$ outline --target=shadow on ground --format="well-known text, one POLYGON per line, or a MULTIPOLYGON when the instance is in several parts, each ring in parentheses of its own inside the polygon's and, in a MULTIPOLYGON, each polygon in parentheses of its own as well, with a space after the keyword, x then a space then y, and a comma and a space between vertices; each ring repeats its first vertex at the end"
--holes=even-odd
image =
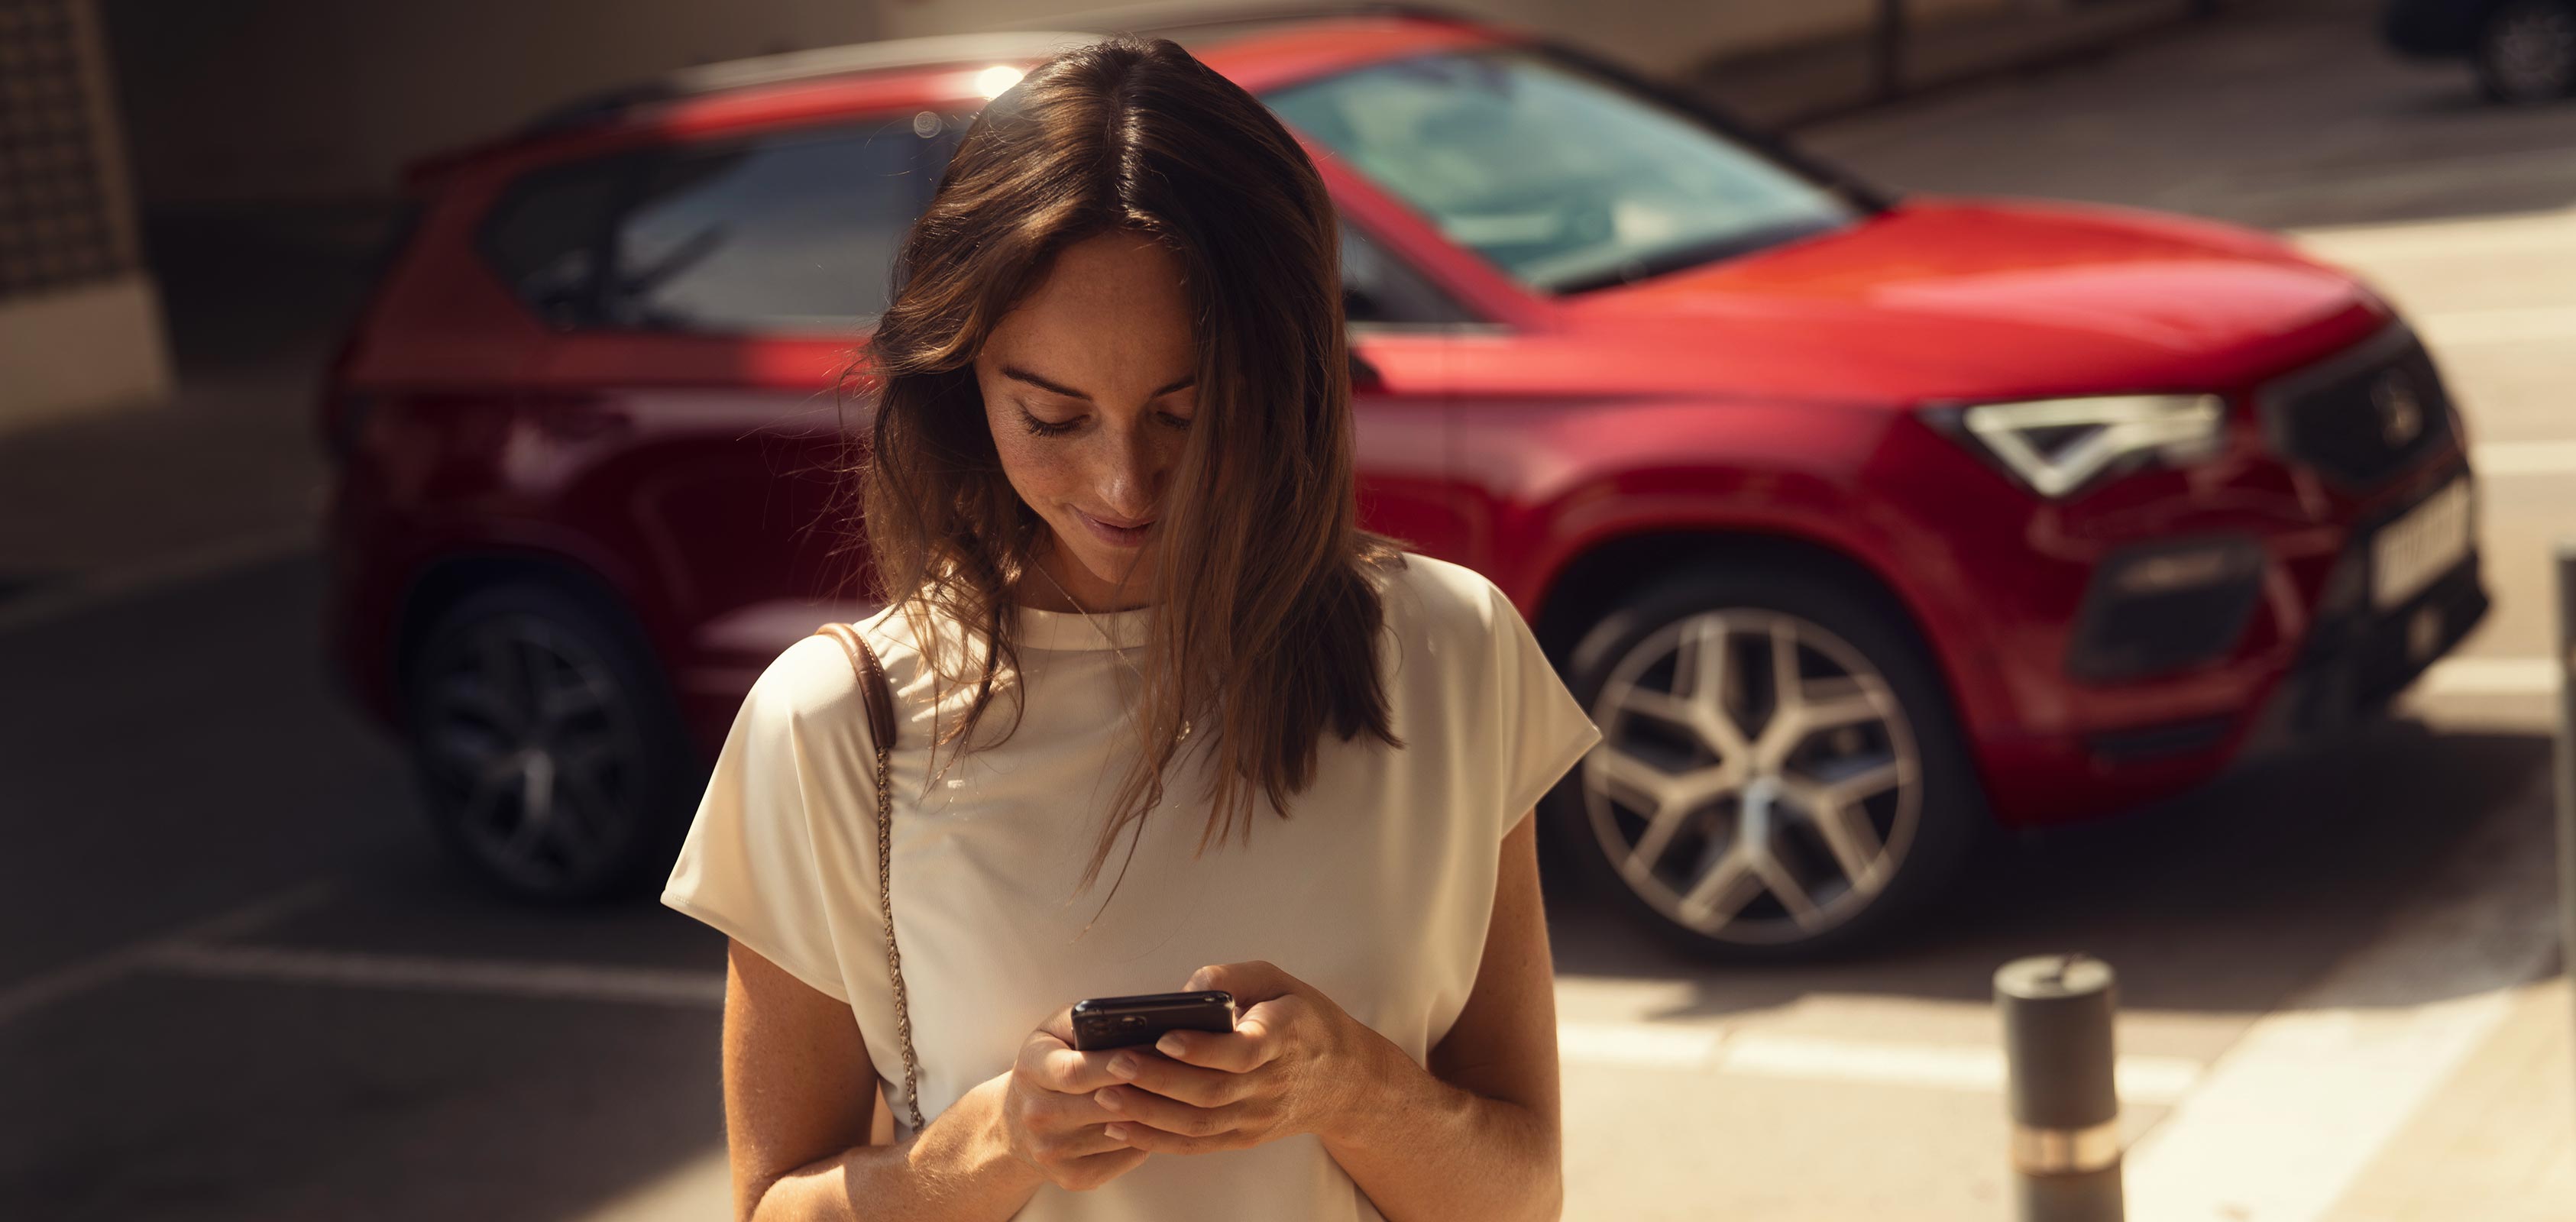
MULTIPOLYGON (((2016 956, 2081 949, 2121 968, 2123 1005, 2139 1008, 2259 1014, 2386 929, 2404 897, 2414 895, 2492 819, 2509 822, 2509 842, 2546 852, 2554 832, 2543 792, 2552 744, 2537 734, 2436 732, 2402 719, 2378 724, 2340 741, 2259 764, 2193 795, 2097 823, 2025 834, 1976 871, 1953 906, 1881 953, 1842 962, 1783 968, 1708 966, 1666 949, 1587 896, 1552 902, 1559 972, 1572 975, 1693 981, 1698 998, 1674 1017, 1769 1009, 1812 994, 1895 995, 1985 1003, 1993 968, 2016 956)), ((2435 996, 2388 996, 2390 1005, 2433 1001, 2435 996)))

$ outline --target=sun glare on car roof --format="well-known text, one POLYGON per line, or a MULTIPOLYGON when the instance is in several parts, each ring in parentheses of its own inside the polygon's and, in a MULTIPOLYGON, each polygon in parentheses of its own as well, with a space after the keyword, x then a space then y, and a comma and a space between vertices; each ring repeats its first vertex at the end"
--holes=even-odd
POLYGON ((1005 65, 996 65, 980 71, 975 78, 976 88, 981 95, 989 99, 996 97, 1021 79, 1024 73, 1021 69, 1005 65))

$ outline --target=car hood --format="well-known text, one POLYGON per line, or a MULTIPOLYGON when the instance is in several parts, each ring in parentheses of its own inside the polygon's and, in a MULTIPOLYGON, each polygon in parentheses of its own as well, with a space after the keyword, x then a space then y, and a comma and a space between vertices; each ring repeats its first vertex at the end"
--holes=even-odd
POLYGON ((2351 276, 2304 258, 2284 241, 2256 231, 2146 212, 2078 206, 1942 200, 1910 202, 1838 230, 1747 256, 1565 299, 1569 337, 1577 348, 1630 350, 1625 369, 1731 392, 1901 404, 2139 390, 2229 388, 2352 341, 2386 320, 2387 308, 2351 276))

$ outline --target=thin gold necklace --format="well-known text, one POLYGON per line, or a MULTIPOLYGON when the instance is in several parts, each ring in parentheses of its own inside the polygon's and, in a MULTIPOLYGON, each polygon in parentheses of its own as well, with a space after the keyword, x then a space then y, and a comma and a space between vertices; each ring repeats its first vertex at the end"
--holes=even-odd
MULTIPOLYGON (((1076 599, 1052 575, 1041 562, 1033 560, 1030 563, 1086 621, 1101 637, 1121 663, 1134 673, 1141 684, 1146 681, 1140 667, 1127 656, 1113 635, 1076 599)), ((1192 729, 1190 719, 1184 718, 1174 741, 1186 741, 1192 729)))

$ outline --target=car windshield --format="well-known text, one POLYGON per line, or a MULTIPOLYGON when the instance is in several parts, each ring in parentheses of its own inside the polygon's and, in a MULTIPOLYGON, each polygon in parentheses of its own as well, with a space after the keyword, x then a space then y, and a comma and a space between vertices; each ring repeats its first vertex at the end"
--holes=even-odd
POLYGON ((1538 290, 1565 294, 1631 281, 1841 226, 1856 214, 1851 204, 1705 125, 1613 83, 1536 52, 1512 50, 1431 55, 1376 65, 1270 92, 1264 100, 1284 119, 1423 213, 1447 235, 1538 290))

